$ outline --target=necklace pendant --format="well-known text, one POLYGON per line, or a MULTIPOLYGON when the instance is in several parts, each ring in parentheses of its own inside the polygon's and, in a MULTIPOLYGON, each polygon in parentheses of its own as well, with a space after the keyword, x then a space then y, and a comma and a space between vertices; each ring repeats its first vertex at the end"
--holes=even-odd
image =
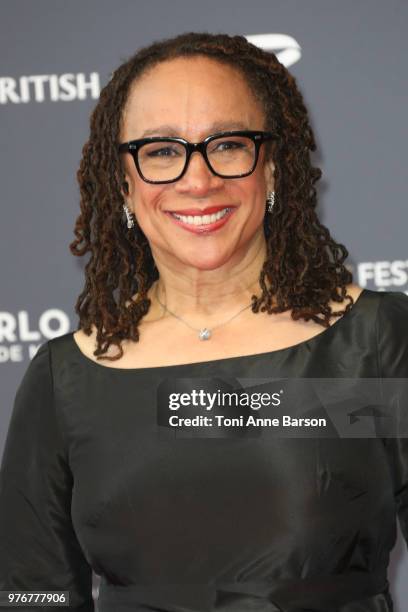
POLYGON ((205 328, 204 328, 200 330, 199 335, 199 339, 202 340, 206 340, 210 339, 211 335, 211 331, 209 329, 205 328))

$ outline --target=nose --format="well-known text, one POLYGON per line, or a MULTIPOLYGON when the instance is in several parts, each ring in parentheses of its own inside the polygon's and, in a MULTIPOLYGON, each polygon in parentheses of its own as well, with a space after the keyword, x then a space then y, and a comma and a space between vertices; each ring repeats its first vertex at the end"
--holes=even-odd
POLYGON ((193 151, 190 157, 185 173, 175 184, 178 192, 194 191, 196 193, 203 192, 219 188, 223 184, 223 180, 221 177, 217 177, 209 168, 201 152, 199 151, 193 151))

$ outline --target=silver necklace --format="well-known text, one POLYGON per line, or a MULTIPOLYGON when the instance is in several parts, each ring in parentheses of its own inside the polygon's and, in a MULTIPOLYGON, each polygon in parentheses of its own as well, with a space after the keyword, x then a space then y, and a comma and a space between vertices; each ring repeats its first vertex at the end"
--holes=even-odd
POLYGON ((226 321, 222 323, 212 327, 211 329, 206 327, 202 328, 197 328, 193 327, 183 319, 168 309, 160 300, 158 296, 158 285, 156 285, 156 297, 159 303, 169 314, 173 316, 198 333, 198 338, 201 340, 206 340, 210 339, 212 334, 212 330, 228 323, 242 312, 251 306, 250 304, 242 309, 232 317, 226 321))

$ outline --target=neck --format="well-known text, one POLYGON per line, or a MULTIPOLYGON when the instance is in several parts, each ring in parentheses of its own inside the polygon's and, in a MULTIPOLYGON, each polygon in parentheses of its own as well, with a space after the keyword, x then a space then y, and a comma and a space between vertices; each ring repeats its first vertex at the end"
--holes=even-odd
MULTIPOLYGON (((259 278, 262 267, 266 257, 266 244, 263 234, 243 253, 237 253, 223 265, 215 269, 205 270, 196 267, 182 265, 178 262, 172 262, 168 257, 161 256, 157 253, 153 253, 156 265, 159 271, 159 278, 149 290, 149 297, 152 303, 146 319, 151 320, 172 316, 168 311, 186 319, 193 325, 200 326, 203 322, 207 324, 218 323, 221 317, 227 318, 246 306, 251 304, 251 295, 260 293, 259 278), (161 302, 168 310, 162 309, 161 302)), ((249 308, 243 314, 250 312, 249 308)))

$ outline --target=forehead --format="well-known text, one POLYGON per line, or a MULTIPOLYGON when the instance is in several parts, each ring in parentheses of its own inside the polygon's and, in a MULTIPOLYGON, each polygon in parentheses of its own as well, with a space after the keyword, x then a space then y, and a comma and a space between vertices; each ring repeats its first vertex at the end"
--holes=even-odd
POLYGON ((240 124, 250 129, 263 129, 264 114, 259 103, 253 95, 243 75, 236 69, 210 58, 198 57, 180 58, 164 61, 150 69, 134 82, 131 87, 122 118, 122 136, 124 140, 142 137, 148 130, 151 135, 169 135, 191 137, 206 136, 211 125, 221 125, 225 122, 240 124), (169 130, 156 130, 164 124, 177 128, 177 133, 171 134, 169 130))

